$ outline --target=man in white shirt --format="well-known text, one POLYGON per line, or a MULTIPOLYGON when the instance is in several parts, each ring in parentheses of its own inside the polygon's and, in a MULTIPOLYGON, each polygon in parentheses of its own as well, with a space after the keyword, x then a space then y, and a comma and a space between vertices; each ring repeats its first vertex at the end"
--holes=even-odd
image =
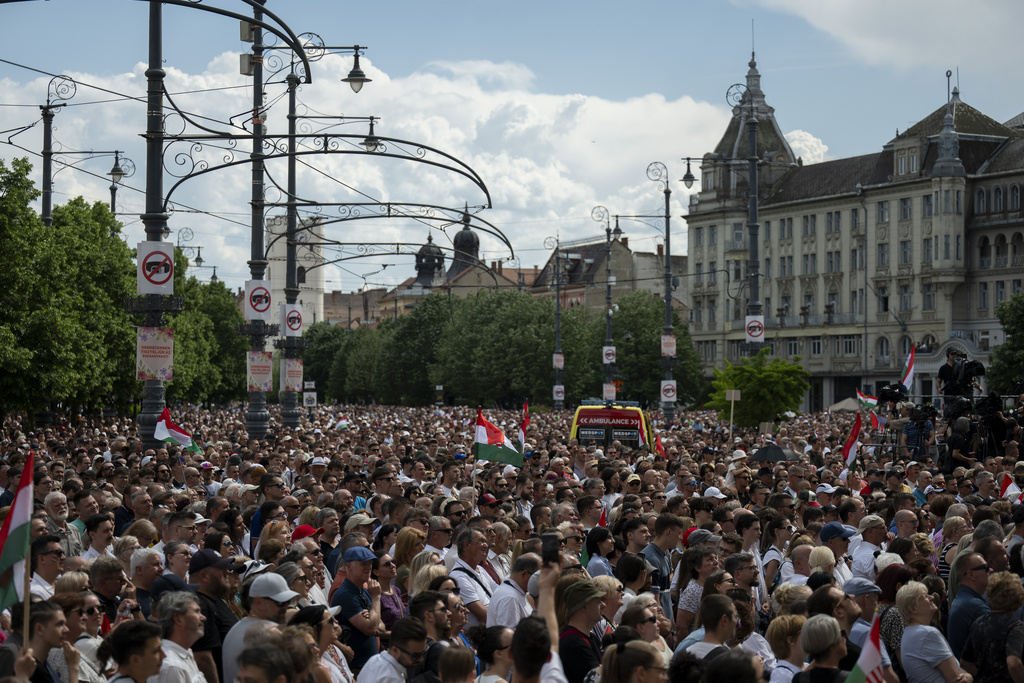
POLYGON ((370 658, 357 676, 357 683, 403 683, 407 680, 406 670, 421 662, 426 651, 427 630, 422 621, 414 617, 405 617, 396 621, 392 627, 388 649, 370 658))
POLYGON ((194 595, 183 591, 178 591, 163 594, 160 599, 160 625, 163 631, 162 649, 164 653, 164 658, 158 675, 150 679, 150 683, 196 683, 204 678, 197 665, 190 647, 204 634, 206 620, 194 595))
POLYGON ((852 572, 846 560, 850 544, 850 538, 856 533, 839 522, 828 522, 819 533, 821 544, 832 550, 835 560, 833 575, 838 585, 842 586, 852 578, 852 572))
POLYGON ((527 597, 528 579, 541 568, 541 557, 535 553, 524 553, 512 565, 510 576, 497 589, 492 596, 488 607, 486 623, 488 627, 500 625, 514 630, 519 622, 532 614, 533 608, 527 597))
POLYGON ((883 518, 877 515, 867 515, 859 522, 858 531, 862 539, 853 555, 852 572, 853 578, 865 578, 873 582, 876 578, 875 559, 875 552, 882 550, 882 544, 887 534, 883 518))
POLYGON ((52 598, 54 594, 53 584, 63 572, 65 553, 62 546, 60 537, 50 534, 46 534, 35 539, 31 544, 32 575, 30 587, 30 593, 44 600, 52 598))
POLYGON ((489 547, 486 535, 478 529, 472 528, 464 531, 460 534, 457 543, 458 559, 453 566, 450 576, 460 588, 460 594, 469 612, 467 627, 486 623, 489 603, 498 586, 480 565, 487 555, 489 547))
POLYGON ((437 515, 429 518, 427 535, 425 550, 437 552, 440 558, 444 559, 452 539, 453 529, 450 521, 444 516, 437 515))

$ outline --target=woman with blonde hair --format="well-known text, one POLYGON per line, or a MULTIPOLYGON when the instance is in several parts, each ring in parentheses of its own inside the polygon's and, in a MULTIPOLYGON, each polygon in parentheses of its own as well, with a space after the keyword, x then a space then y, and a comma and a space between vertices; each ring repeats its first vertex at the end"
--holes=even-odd
POLYGON ((798 646, 812 659, 809 669, 795 674, 792 679, 794 683, 830 683, 845 679, 844 673, 839 668, 839 661, 847 654, 846 641, 837 619, 829 615, 816 614, 805 621, 801 629, 798 646))
POLYGON ((409 581, 409 598, 411 599, 421 592, 428 590, 431 583, 434 579, 447 576, 448 572, 447 568, 442 564, 435 564, 431 563, 414 573, 410 572, 411 579, 409 581))
POLYGON ((771 596, 773 611, 776 615, 797 614, 802 614, 806 612, 806 602, 813 591, 806 585, 796 585, 788 582, 778 586, 771 596))
POLYGON ((56 579, 54 583, 54 593, 79 593, 88 589, 90 584, 90 578, 88 573, 84 572, 66 572, 56 579))
POLYGON ((126 567, 130 566, 130 559, 133 552, 141 548, 139 540, 134 536, 126 534, 116 539, 113 544, 113 551, 115 555, 126 567))
MULTIPOLYGON (((403 596, 408 595, 408 577, 413 573, 411 565, 414 558, 424 550, 427 536, 424 532, 409 525, 400 529, 396 538, 394 560, 397 566, 397 572, 395 582, 396 587, 400 590, 403 596)), ((422 564, 418 564, 417 570, 431 562, 421 560, 422 564)), ((438 557, 435 551, 433 556, 438 557)))
POLYGON ((972 683, 971 675, 961 670, 946 639, 938 629, 930 625, 934 614, 938 611, 935 596, 929 593, 923 582, 911 581, 899 589, 896 598, 897 608, 906 625, 904 629, 899 652, 901 663, 909 683, 922 683, 928 681, 944 680, 949 683, 972 683))
POLYGON ((828 546, 818 546, 812 550, 809 557, 810 573, 821 572, 832 574, 834 570, 835 562, 835 557, 833 552, 828 546))
POLYGON ((958 544, 969 531, 967 521, 964 517, 954 516, 945 520, 942 528, 943 546, 938 554, 938 575, 944 580, 948 580, 951 565, 958 552, 958 544))
POLYGON ((307 525, 315 529, 318 527, 315 523, 317 514, 320 512, 320 508, 314 505, 310 505, 301 510, 296 522, 296 526, 307 525))
POLYGON ((670 634, 672 629, 672 623, 665 617, 660 601, 657 596, 652 593, 642 593, 630 603, 630 606, 637 605, 645 607, 651 611, 657 619, 656 623, 658 627, 659 634, 657 639, 651 642, 659 652, 663 654, 667 651, 669 660, 671 659, 672 651, 663 637, 670 634))
POLYGON ((270 539, 275 539, 279 540, 284 544, 286 548, 291 545, 291 531, 289 523, 285 520, 270 520, 263 528, 260 534, 259 541, 255 552, 259 553, 261 545, 270 539))
POLYGON ((640 681, 663 680, 667 668, 661 655, 650 643, 642 641, 633 641, 609 646, 604 653, 601 669, 601 683, 639 683, 640 681), (650 677, 653 672, 654 678, 650 677))
POLYGON ((137 538, 138 542, 141 547, 151 547, 156 541, 159 536, 156 526, 148 520, 137 520, 124 529, 122 536, 133 536, 137 538))

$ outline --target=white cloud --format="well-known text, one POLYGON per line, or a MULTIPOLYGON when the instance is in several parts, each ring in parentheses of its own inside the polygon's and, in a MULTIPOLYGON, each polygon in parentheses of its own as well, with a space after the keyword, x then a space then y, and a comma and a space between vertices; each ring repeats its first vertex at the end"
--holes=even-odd
MULTIPOLYGON (((714 147, 730 119, 728 109, 684 97, 672 101, 657 93, 618 102, 574 93, 530 93, 534 74, 519 64, 482 62, 436 62, 406 77, 392 78, 364 58, 361 65, 373 81, 356 96, 340 81, 351 67, 348 59, 326 57, 314 65, 314 82, 299 88, 300 110, 310 114, 379 116, 376 134, 415 141, 446 151, 479 172, 490 190, 494 207, 480 215, 506 232, 525 267, 546 261, 543 241, 549 234, 574 239, 603 233, 603 226, 591 221, 590 210, 599 203, 618 214, 649 214, 663 211, 662 189, 645 176, 649 162, 666 163, 672 183, 674 217, 684 213, 689 198, 681 183, 686 155, 698 158, 714 147)), ((484 197, 467 180, 421 165, 366 156, 305 155, 299 167, 298 195, 318 201, 409 201, 457 207, 482 204, 484 197)), ((207 265, 218 265, 218 276, 237 287, 248 277, 251 170, 247 164, 191 179, 173 194, 178 210, 170 217, 170 228, 191 227, 207 265)), ((67 107, 57 115, 57 140, 76 148, 125 149, 139 169, 128 185, 145 187, 144 104, 135 101, 67 107)), ((181 107, 219 121, 247 122, 251 82, 237 73, 238 53, 223 53, 199 75, 168 69, 167 88, 172 93, 207 90, 174 98, 181 107)), ((424 241, 428 229, 421 223, 388 219, 338 223, 328 234, 343 241, 424 241)), ((103 202, 109 197, 108 180, 65 170, 56 178, 57 204, 78 193, 103 202)), ((144 64, 130 72, 106 77, 74 73, 75 79, 139 97, 145 97, 144 64)), ((127 214, 130 245, 142 239, 143 194, 125 188, 118 194, 119 209, 127 214)), ((45 97, 46 79, 24 82, 2 81, 7 100, 39 105, 45 97)), ((284 87, 279 83, 266 86, 271 132, 286 131, 284 87)), ((635 248, 652 250, 661 230, 627 220, 619 223, 635 248)), ((233 154, 235 159, 248 159, 250 142, 241 142, 230 151, 213 142, 194 155, 216 164, 233 154)), ((413 273, 411 257, 382 259, 394 265, 370 281, 394 283, 413 273)), ((0 108, 0 130, 35 120, 35 110, 0 108)), ((351 273, 333 269, 328 287, 350 290, 363 283, 351 273)), ((482 235, 481 257, 488 261, 507 255, 496 240, 482 235)), ((113 98, 80 85, 74 104, 113 98)), ((674 253, 684 252, 684 221, 673 220, 674 253)), ((285 186, 285 162, 268 161, 270 178, 285 186)), ((366 135, 366 120, 335 127, 332 132, 366 135)), ((39 126, 18 138, 25 147, 40 149, 39 126)), ((344 267, 356 273, 377 271, 381 266, 352 260, 344 267)), ((82 166, 102 177, 109 169, 110 161, 96 160, 82 166)), ((283 196, 268 183, 267 201, 280 201, 283 196)), ((809 148, 826 151, 821 142, 808 135, 809 148)), ((167 162, 184 161, 187 170, 189 159, 169 154, 167 162)), ((167 130, 174 132, 181 122, 171 116, 167 130)), ((3 157, 15 156, 10 148, 0 148, 3 157)), ((448 239, 434 232, 434 240, 443 245, 448 239)), ((325 214, 338 215, 338 209, 324 207, 325 214)), ((166 177, 165 190, 177 179, 166 177)))
POLYGON ((786 138, 793 150, 794 154, 802 158, 803 163, 808 164, 819 163, 825 160, 827 155, 828 147, 821 139, 808 132, 800 130, 795 130, 786 134, 786 138))

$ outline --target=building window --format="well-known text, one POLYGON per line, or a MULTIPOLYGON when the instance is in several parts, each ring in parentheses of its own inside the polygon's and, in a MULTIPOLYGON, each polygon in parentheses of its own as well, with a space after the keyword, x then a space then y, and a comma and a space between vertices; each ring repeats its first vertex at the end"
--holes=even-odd
POLYGON ((808 254, 804 254, 803 257, 802 274, 806 275, 810 274, 810 269, 809 271, 810 263, 810 258, 808 254))
POLYGON ((1009 211, 1019 211, 1021 206, 1020 197, 1020 187, 1017 185, 1012 185, 1009 190, 1009 211))
POLYGON ((993 212, 1000 213, 1004 211, 1004 199, 1002 187, 996 186, 993 190, 992 202, 993 206, 993 212))
POLYGON ((910 285, 899 285, 899 301, 900 311, 911 311, 911 298, 910 285))
POLYGON ((708 191, 714 189, 714 184, 713 180, 714 176, 713 170, 712 172, 702 172, 702 176, 701 178, 703 191, 708 191))
POLYGON ((923 249, 922 252, 922 261, 925 263, 929 263, 933 261, 932 254, 932 238, 924 238, 922 242, 923 249))
POLYGON ((810 356, 818 356, 822 355, 822 341, 821 337, 811 337, 809 340, 810 356))
POLYGON ((951 242, 950 235, 944 235, 943 258, 947 260, 951 258, 951 249, 950 251, 951 242))
POLYGON ((912 220, 912 202, 911 198, 900 198, 900 220, 912 220))
POLYGON ((694 233, 695 237, 694 238, 695 246, 703 246, 703 227, 696 227, 694 233))
POLYGON ((717 244, 717 226, 711 225, 713 226, 708 226, 708 244, 713 245, 717 244))
POLYGON ((306 268, 303 266, 299 266, 297 270, 297 284, 306 284, 306 268))
POLYGON ((877 246, 877 256, 876 267, 880 268, 889 266, 889 247, 888 243, 879 243, 877 246))
POLYGON ((793 276, 795 273, 793 261, 793 256, 786 256, 786 268, 788 275, 793 276))
POLYGON ((943 199, 943 213, 950 213, 952 209, 951 204, 951 190, 944 190, 943 199))
POLYGON ((976 192, 975 201, 975 214, 983 214, 987 212, 987 194, 984 188, 978 188, 976 192))
POLYGON ((851 257, 850 260, 851 266, 851 270, 858 270, 857 261, 858 249, 852 249, 850 253, 851 257))
POLYGON ((700 324, 703 320, 703 302, 698 299, 695 303, 694 316, 695 314, 695 322, 700 324))
POLYGON ((833 252, 829 251, 830 252, 826 252, 826 273, 833 273, 833 252))
POLYGON ((842 212, 838 211, 833 212, 834 216, 834 222, 833 227, 835 233, 841 232, 841 213, 842 212))
POLYGON ((909 156, 909 173, 918 173, 918 156, 917 152, 911 152, 909 156))
POLYGON ((906 174, 907 170, 907 160, 905 154, 901 153, 898 159, 898 174, 902 175, 906 174))
POLYGON ((826 234, 831 234, 833 231, 833 212, 826 212, 826 234))
POLYGON ((786 219, 786 233, 785 237, 789 238, 793 238, 793 220, 791 217, 786 219))
POLYGON ((886 201, 879 201, 877 204, 877 212, 878 216, 877 221, 879 223, 887 223, 889 220, 889 203, 886 199, 886 201))
POLYGON ((956 237, 956 257, 955 255, 956 260, 962 259, 962 235, 957 234, 956 237))
POLYGON ((1012 294, 1016 295, 1017 294, 1021 293, 1022 289, 1022 279, 1014 279, 1012 282, 1012 294))
POLYGON ((742 278, 742 261, 738 259, 733 261, 733 266, 734 280, 739 282, 742 278))
POLYGON ((771 221, 767 219, 764 223, 764 240, 769 243, 771 239, 771 221))
POLYGON ((709 263, 708 278, 708 283, 715 283, 717 280, 717 261, 713 261, 709 263))
POLYGON ((744 237, 744 223, 733 223, 732 227, 733 229, 733 240, 735 244, 742 244, 744 237))
POLYGON ((878 311, 880 313, 884 313, 889 311, 888 291, 886 286, 881 286, 877 289, 878 311))
POLYGON ((861 339, 859 335, 843 335, 841 340, 842 346, 842 355, 857 355, 859 348, 861 339))
POLYGON ((708 300, 708 324, 714 324, 716 320, 716 300, 712 298, 708 300))
POLYGON ((900 241, 900 265, 909 265, 912 261, 912 244, 910 240, 900 241))
POLYGON ((997 281, 995 288, 995 301, 997 305, 1002 302, 1005 298, 1005 281, 997 281))
POLYGON ((877 342, 877 364, 883 366, 890 365, 891 347, 888 339, 884 337, 880 337, 877 342))
POLYGON ((793 357, 799 354, 799 340, 796 338, 787 338, 787 344, 786 342, 787 350, 786 349, 787 356, 793 357))
POLYGON ((695 266, 695 282, 700 285, 703 281, 703 264, 698 262, 695 266))
POLYGON ((931 194, 927 194, 922 197, 922 212, 924 217, 929 217, 933 216, 933 198, 931 194))
POLYGON ((859 225, 859 218, 858 209, 855 208, 850 210, 851 220, 851 232, 857 232, 859 225))
POLYGON ((987 309, 988 305, 988 283, 984 282, 980 283, 979 284, 978 308, 982 309, 987 309))
POLYGON ((809 232, 810 224, 810 217, 806 215, 802 217, 802 232, 803 236, 807 236, 811 233, 809 232))
POLYGON ((816 254, 810 254, 811 272, 812 275, 817 273, 816 260, 816 254))
POLYGON ((813 294, 804 294, 804 306, 808 312, 808 314, 814 314, 815 308, 815 299, 813 294))
POLYGON ((962 191, 958 190, 955 193, 955 211, 958 215, 962 213, 962 191))
POLYGON ((857 291, 851 289, 850 294, 850 310, 853 315, 857 315, 859 313, 857 295, 857 291))
POLYGON ((810 215, 810 234, 815 236, 816 232, 816 215, 810 215))
POLYGON ((771 259, 766 258, 764 262, 764 275, 766 279, 771 279, 771 259))
POLYGON ((934 284, 928 283, 923 285, 923 310, 931 311, 935 309, 935 295, 934 284))

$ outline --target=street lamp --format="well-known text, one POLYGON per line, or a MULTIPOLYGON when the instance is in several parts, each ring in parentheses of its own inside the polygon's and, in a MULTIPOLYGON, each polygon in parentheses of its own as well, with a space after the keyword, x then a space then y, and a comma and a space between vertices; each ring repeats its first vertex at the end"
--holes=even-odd
POLYGON ((367 77, 360 67, 359 62, 360 50, 365 49, 365 47, 357 45, 353 47, 354 53, 354 60, 353 67, 346 78, 342 79, 342 82, 348 82, 354 93, 359 93, 364 84, 373 81, 367 77))
MULTIPOLYGON (((602 353, 602 357, 605 379, 602 396, 603 400, 610 402, 616 399, 616 389, 614 383, 614 377, 616 370, 616 351, 612 334, 612 316, 613 312, 612 297, 611 265, 612 231, 609 210, 600 205, 593 208, 591 214, 592 219, 597 222, 605 224, 606 250, 606 336, 602 353)), ((618 228, 618 220, 616 216, 616 231, 620 236, 622 231, 618 228)))
POLYGON ((561 349, 561 328, 560 324, 561 306, 561 293, 560 289, 562 277, 561 254, 560 242, 558 237, 547 237, 544 242, 545 248, 555 250, 555 271, 554 275, 556 298, 555 325, 555 348, 553 356, 553 366, 555 377, 553 392, 553 410, 562 410, 564 406, 564 387, 562 377, 564 365, 564 355, 561 349))
MULTIPOLYGON (((664 227, 665 231, 664 258, 664 283, 665 317, 663 332, 663 342, 673 336, 672 311, 672 289, 673 280, 671 268, 670 229, 670 203, 671 191, 669 183, 667 167, 662 163, 656 161, 648 165, 647 174, 649 179, 663 185, 664 203, 664 227)), ((673 379, 673 368, 677 362, 675 355, 663 355, 660 362, 664 369, 664 380, 670 383, 673 379)), ((671 425, 674 418, 675 400, 664 400, 663 405, 663 410, 667 426, 671 425)), ((687 174, 690 179, 689 188, 693 177, 687 165, 687 174)), ((684 185, 688 179, 684 177, 684 185)))

